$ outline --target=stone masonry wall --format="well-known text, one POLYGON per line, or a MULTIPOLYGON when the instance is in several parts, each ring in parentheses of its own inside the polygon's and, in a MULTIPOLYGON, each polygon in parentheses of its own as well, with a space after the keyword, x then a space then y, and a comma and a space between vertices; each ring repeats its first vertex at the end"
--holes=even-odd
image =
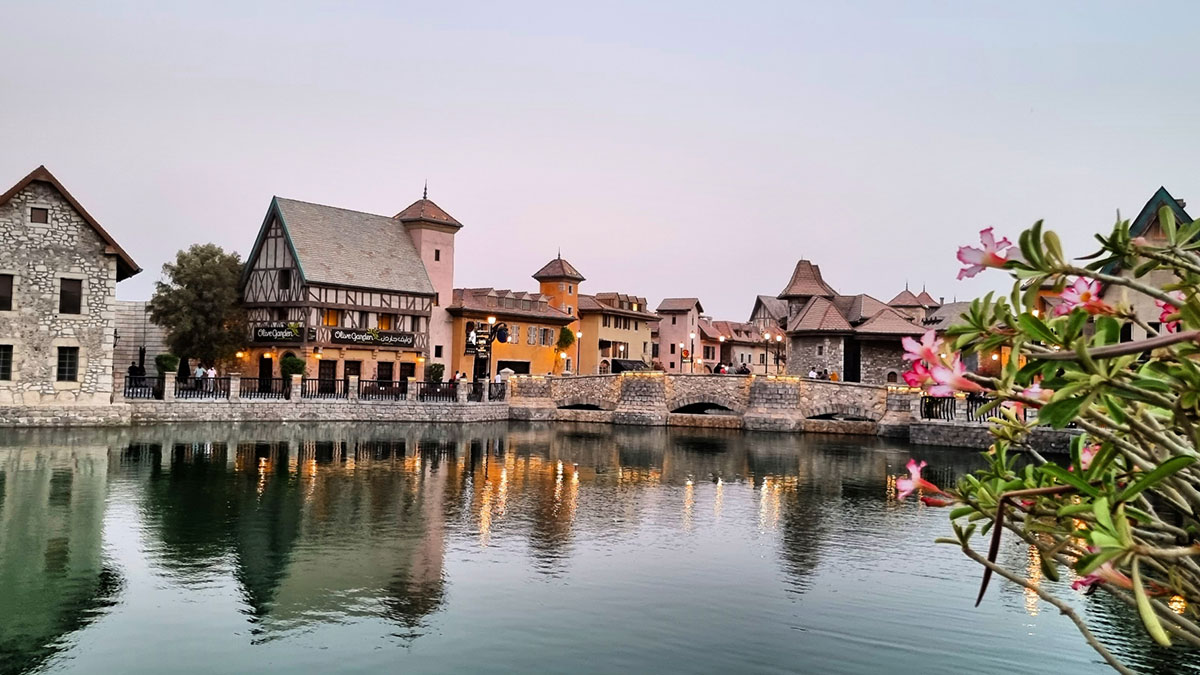
POLYGON ((500 402, 478 403, 433 403, 378 401, 312 400, 299 403, 288 401, 177 401, 171 402, 149 401, 136 401, 128 404, 132 411, 131 418, 133 424, 144 424, 180 422, 231 422, 254 421, 277 422, 320 421, 358 421, 475 422, 508 420, 508 404, 500 402))
POLYGON ((806 376, 811 368, 819 373, 823 370, 838 373, 839 377, 844 376, 844 357, 843 338, 835 336, 792 336, 787 347, 787 375, 806 376), (822 353, 817 355, 819 346, 822 353))
POLYGON ((145 310, 148 303, 143 301, 115 301, 116 332, 120 337, 116 342, 113 359, 114 375, 123 375, 127 373, 130 363, 138 360, 139 348, 144 346, 146 350, 146 373, 148 378, 156 378, 157 372, 154 360, 157 355, 170 352, 165 343, 165 329, 151 322, 145 310))
POLYGON ((621 388, 621 375, 590 375, 565 378, 554 378, 549 380, 551 396, 557 407, 584 404, 594 404, 605 410, 612 410, 617 407, 621 388))
POLYGON ((51 185, 36 180, 0 208, 0 274, 13 274, 13 311, 0 312, 0 344, 13 345, 13 379, 0 382, 0 404, 42 405, 47 404, 104 405, 111 401, 115 321, 116 257, 104 254, 105 242, 51 185), (60 281, 65 278, 82 280, 82 313, 77 315, 58 314, 60 281), (79 376, 75 382, 56 382, 57 347, 79 347, 79 376), (30 223, 30 208, 36 206, 50 209, 49 224, 30 223))
MULTIPOLYGON (((914 444, 971 448, 986 450, 994 440, 986 424, 927 420, 919 420, 912 423, 909 430, 909 439, 914 444)), ((1029 442, 1034 449, 1041 453, 1060 454, 1069 452, 1070 439, 1081 432, 1074 430, 1058 430, 1047 428, 1038 428, 1030 435, 1029 442)))
POLYGON ((904 351, 899 339, 884 340, 860 342, 860 382, 872 384, 886 384, 888 373, 893 373, 896 379, 892 383, 902 383, 901 374, 912 365, 903 359, 904 351))
POLYGON ((54 428, 71 427, 106 427, 127 426, 131 424, 132 407, 124 404, 94 405, 47 405, 0 406, 0 427, 50 427, 54 428))

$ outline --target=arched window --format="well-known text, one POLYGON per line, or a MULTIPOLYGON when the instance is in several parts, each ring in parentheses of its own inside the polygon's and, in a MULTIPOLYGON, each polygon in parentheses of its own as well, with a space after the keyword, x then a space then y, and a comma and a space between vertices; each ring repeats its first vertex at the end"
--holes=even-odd
POLYGON ((889 371, 886 376, 886 382, 890 384, 898 382, 898 374, 894 371, 889 371))
POLYGON ((610 363, 606 360, 602 360, 599 367, 599 372, 602 374, 608 374, 610 371, 610 363))

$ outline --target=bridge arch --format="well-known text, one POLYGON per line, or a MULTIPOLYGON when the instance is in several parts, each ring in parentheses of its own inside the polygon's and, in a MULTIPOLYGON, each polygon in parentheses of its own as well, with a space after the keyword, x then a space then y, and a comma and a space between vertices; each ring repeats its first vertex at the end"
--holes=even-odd
POLYGON ((709 406, 737 413, 745 413, 746 407, 743 402, 718 393, 680 395, 667 400, 667 409, 672 412, 680 412, 686 408, 698 408, 702 406, 709 406))
POLYGON ((803 412, 805 419, 831 418, 837 416, 849 418, 853 420, 872 421, 878 422, 882 416, 879 412, 853 404, 832 402, 814 405, 803 412))
POLYGON ((568 396, 555 401, 557 408, 562 409, 603 410, 615 410, 616 404, 610 401, 606 401, 592 396, 582 395, 577 396, 568 396))

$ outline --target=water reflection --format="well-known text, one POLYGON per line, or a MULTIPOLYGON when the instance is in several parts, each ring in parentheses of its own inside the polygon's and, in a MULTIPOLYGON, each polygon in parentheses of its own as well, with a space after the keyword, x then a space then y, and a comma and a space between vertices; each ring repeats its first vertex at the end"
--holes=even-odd
MULTIPOLYGON (((967 610, 976 569, 951 551, 940 557, 967 573, 941 574, 911 552, 945 532, 944 514, 889 499, 912 448, 876 439, 576 425, 494 424, 459 426, 321 424, 317 425, 187 425, 86 432, 0 432, 0 582, 9 592, 0 596, 0 671, 70 667, 54 655, 81 656, 92 669, 119 668, 79 640, 105 612, 122 612, 122 623, 154 631, 150 603, 190 602, 170 640, 203 652, 216 634, 229 637, 221 652, 228 670, 246 670, 262 649, 313 644, 331 652, 322 669, 339 669, 343 659, 358 659, 365 669, 395 667, 393 660, 361 661, 381 645, 434 645, 439 669, 469 669, 472 646, 519 671, 522 640, 538 640, 547 654, 587 651, 576 636, 600 629, 586 622, 598 615, 628 654, 673 653, 660 667, 683 668, 687 646, 713 628, 709 641, 738 638, 721 649, 727 670, 756 657, 776 666, 794 657, 796 631, 815 621, 830 622, 803 644, 811 663, 849 672, 875 672, 906 657, 895 649, 912 627, 911 597, 924 582, 940 590, 964 576, 963 611, 967 610), (845 644, 869 612, 890 638, 846 658, 845 644)), ((1042 622, 1037 598, 1008 585, 990 614, 998 626, 1012 620, 1010 609, 1042 622)), ((977 463, 974 453, 921 449, 947 485, 977 463)), ((621 654, 601 649, 582 661, 598 671, 629 669, 621 654)), ((1014 547, 1006 564, 1041 578, 1035 551, 1014 547)), ((960 614, 954 639, 997 640, 960 614)), ((1135 662, 1162 664, 1152 649, 1134 640, 1122 652, 1135 662)), ((292 664, 298 671, 320 670, 310 653, 292 664)), ((137 633, 107 634, 136 650, 137 633)), ((1103 616, 1120 616, 1124 608, 1092 603, 1103 616)), ((1072 653, 1078 664, 1092 663, 1085 646, 1072 653)), ((712 655, 699 668, 719 667, 712 655)), ((952 659, 941 672, 958 672, 952 659)))

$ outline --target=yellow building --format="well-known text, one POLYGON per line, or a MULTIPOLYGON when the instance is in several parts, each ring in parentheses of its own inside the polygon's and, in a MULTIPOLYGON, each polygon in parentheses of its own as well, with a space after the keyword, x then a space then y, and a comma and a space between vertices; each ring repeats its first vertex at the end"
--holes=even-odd
POLYGON ((453 302, 446 310, 452 318, 452 337, 451 372, 464 372, 474 381, 483 378, 492 379, 501 370, 507 368, 518 374, 559 374, 570 366, 568 360, 561 357, 556 347, 561 327, 573 325, 574 316, 549 304, 551 300, 543 294, 488 288, 469 288, 453 290, 453 302), (490 359, 477 349, 484 344, 483 336, 490 325, 493 330, 505 327, 507 342, 491 342, 490 359), (476 338, 474 347, 470 343, 470 337, 476 338), (494 325, 489 323, 489 318, 495 318, 494 325))
POLYGON ((652 351, 651 327, 658 317, 647 310, 645 298, 616 293, 581 294, 581 283, 586 280, 578 270, 559 255, 532 276, 539 284, 541 294, 547 297, 551 306, 575 317, 569 327, 577 337, 577 343, 568 351, 567 365, 570 371, 579 374, 591 374, 612 372, 616 361, 625 361, 624 367, 616 364, 616 370, 629 369, 639 362, 647 366, 651 363, 652 351))

